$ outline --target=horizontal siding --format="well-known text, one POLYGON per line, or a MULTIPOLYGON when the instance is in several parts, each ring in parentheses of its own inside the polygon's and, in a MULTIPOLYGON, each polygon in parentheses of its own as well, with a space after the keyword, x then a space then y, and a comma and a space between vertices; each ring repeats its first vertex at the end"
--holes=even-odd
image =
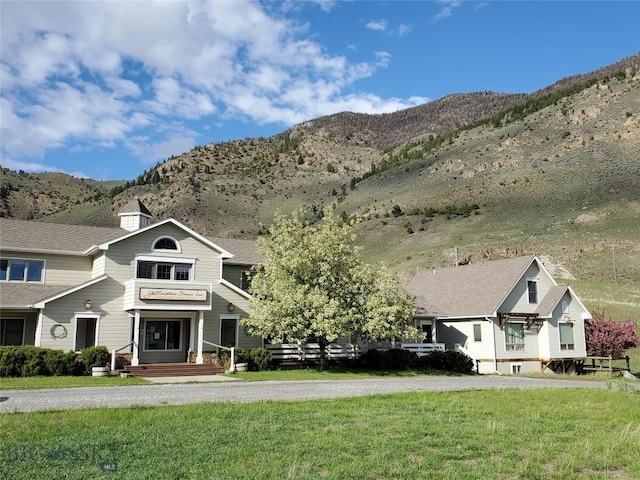
POLYGON ((92 269, 92 278, 99 277, 105 273, 106 263, 106 252, 100 252, 94 256, 93 260, 92 269))
POLYGON ((45 264, 44 277, 44 283, 48 285, 53 285, 72 286, 83 283, 91 279, 92 265, 92 259, 88 257, 75 256, 69 255, 55 255, 31 254, 2 250, 2 258, 30 259, 39 260, 44 260, 45 264))
POLYGON ((539 302, 543 299, 546 294, 554 285, 553 279, 548 276, 545 271, 539 268, 536 262, 533 262, 522 277, 516 284, 503 303, 498 309, 499 312, 533 313, 537 309, 539 302), (529 303, 528 298, 527 279, 537 279, 538 303, 529 303))
POLYGON ((548 345, 548 351, 543 358, 581 358, 586 356, 586 348, 584 328, 584 322, 582 318, 583 311, 579 303, 572 298, 571 294, 567 291, 552 313, 552 318, 546 324, 546 338, 548 345), (566 315, 572 321, 574 337, 574 350, 561 350, 560 346, 559 325, 565 318, 566 315), (562 300, 568 302, 569 309, 567 314, 562 312, 562 300))

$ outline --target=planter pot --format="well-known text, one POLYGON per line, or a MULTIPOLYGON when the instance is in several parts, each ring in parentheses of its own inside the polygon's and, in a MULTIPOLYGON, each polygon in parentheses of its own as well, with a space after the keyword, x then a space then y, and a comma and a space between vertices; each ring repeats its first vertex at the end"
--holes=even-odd
POLYGON ((107 367, 92 367, 92 376, 95 377, 106 377, 110 376, 110 369, 107 367))
POLYGON ((235 365, 236 371, 240 372, 244 372, 248 371, 248 363, 236 363, 235 365))
POLYGON ((130 376, 131 376, 131 372, 127 371, 120 371, 120 377, 126 378, 130 376))

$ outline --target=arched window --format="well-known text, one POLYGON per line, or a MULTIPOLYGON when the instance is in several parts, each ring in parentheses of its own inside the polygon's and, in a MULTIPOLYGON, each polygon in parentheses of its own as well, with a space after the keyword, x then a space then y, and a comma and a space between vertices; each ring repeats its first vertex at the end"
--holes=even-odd
POLYGON ((161 237, 154 243, 153 248, 155 250, 178 250, 178 246, 176 241, 169 237, 161 237))

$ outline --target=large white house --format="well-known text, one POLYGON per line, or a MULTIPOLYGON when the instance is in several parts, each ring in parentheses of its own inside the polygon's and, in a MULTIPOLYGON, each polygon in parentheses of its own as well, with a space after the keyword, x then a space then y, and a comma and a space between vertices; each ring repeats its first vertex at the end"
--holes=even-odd
POLYGON ((409 293, 415 296, 417 305, 416 324, 424 333, 424 344, 450 349, 459 348, 477 362, 479 373, 510 373, 551 371, 564 372, 580 370, 586 356, 584 322, 592 316, 569 285, 558 285, 537 257, 527 256, 422 272, 416 275, 407 286, 409 293))
POLYGON ((0 345, 29 345, 78 351, 87 346, 98 345, 128 353, 132 364, 192 361, 202 363, 207 351, 216 351, 214 344, 250 348, 262 345, 262 339, 247 336, 239 321, 248 315, 249 294, 243 289, 243 275, 258 259, 254 242, 245 240, 206 238, 174 219, 151 223, 151 214, 136 197, 120 213, 121 229, 57 224, 0 218, 0 345))

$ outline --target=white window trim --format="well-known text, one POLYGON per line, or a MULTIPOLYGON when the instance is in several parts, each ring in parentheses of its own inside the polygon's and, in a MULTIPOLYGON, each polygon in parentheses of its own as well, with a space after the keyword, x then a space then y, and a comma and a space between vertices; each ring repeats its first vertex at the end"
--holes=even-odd
POLYGON ((160 252, 169 252, 182 253, 181 245, 180 244, 174 237, 167 235, 161 235, 154 240, 151 245, 151 251, 160 252), (160 240, 165 238, 170 240, 174 242, 176 246, 176 250, 168 249, 160 249, 154 248, 154 245, 160 240))
POLYGON ((4 256, 0 259, 9 261, 16 260, 22 260, 27 262, 32 261, 42 262, 43 264, 41 279, 40 281, 28 281, 24 279, 28 273, 28 267, 26 268, 24 273, 23 280, 10 280, 10 268, 8 271, 7 280, 0 280, 0 282, 14 283, 35 284, 44 284, 46 276, 46 259, 42 258, 36 258, 14 257, 4 257, 4 256))
MULTIPOLYGON (((73 318, 74 328, 74 350, 77 344, 78 324, 79 319, 96 319, 95 334, 94 345, 97 346, 99 345, 99 331, 101 314, 97 313, 87 312, 89 313, 81 312, 75 313, 73 318)), ((77 349, 76 352, 80 352, 77 349)))
POLYGON ((170 282, 182 284, 195 282, 195 272, 196 258, 170 257, 151 255, 136 255, 134 262, 134 278, 137 280, 164 282, 170 282), (140 261, 147 262, 152 262, 160 264, 171 264, 175 267, 176 264, 190 265, 189 280, 162 279, 152 278, 151 279, 138 277, 138 264, 140 261))
POLYGON ((516 321, 517 322, 508 321, 507 324, 511 323, 512 324, 517 324, 522 325, 523 329, 523 344, 512 344, 515 345, 523 345, 522 349, 508 349, 507 346, 508 345, 506 335, 506 325, 505 326, 505 330, 503 330, 503 336, 504 346, 505 352, 526 352, 526 335, 527 333, 524 327, 524 322, 516 321))
POLYGON ((238 345, 239 338, 240 320, 240 315, 236 314, 221 314, 220 317, 218 337, 221 344, 222 342, 222 324, 223 320, 236 320, 235 339, 234 343, 237 348, 238 345))
POLYGON ((571 352, 576 350, 575 345, 576 347, 575 334, 575 329, 574 322, 563 320, 559 320, 558 323, 558 345, 560 352, 571 352), (563 349, 562 346, 563 345, 560 333, 560 326, 561 324, 571 325, 572 327, 573 343, 568 345, 573 345, 573 348, 569 348, 563 349))
POLYGON ((514 362, 510 363, 510 374, 515 375, 513 374, 518 374, 522 373, 522 366, 523 366, 522 362, 514 362), (518 372, 514 372, 514 367, 518 367, 519 371, 518 372))
MULTIPOLYGON (((25 346, 26 324, 26 318, 24 317, 5 317, 1 319, 2 321, 11 320, 22 320, 22 333, 21 346, 25 346)), ((0 346, 5 346, 4 343, 5 338, 0 338, 0 346)), ((5 337, 6 335, 6 325, 5 327, 5 337)))
POLYGON ((175 317, 165 317, 167 318, 159 317, 141 318, 142 331, 141 348, 142 352, 171 353, 179 352, 183 350, 184 346, 185 324, 185 320, 190 320, 186 317, 177 318, 175 317), (171 321, 180 321, 180 327, 179 340, 180 348, 176 349, 146 349, 146 339, 144 336, 146 333, 148 321, 162 321, 166 322, 171 321))
POLYGON ((473 334, 473 339, 474 343, 482 343, 482 323, 474 323, 472 324, 473 334), (475 330, 476 326, 480 328, 480 339, 478 340, 476 340, 475 330))
POLYGON ((527 303, 530 305, 536 305, 540 303, 540 292, 538 286, 539 288, 539 278, 537 277, 527 277, 526 280, 526 289, 527 303), (532 302, 530 301, 529 290, 529 283, 532 282, 536 284, 536 302, 532 302))

